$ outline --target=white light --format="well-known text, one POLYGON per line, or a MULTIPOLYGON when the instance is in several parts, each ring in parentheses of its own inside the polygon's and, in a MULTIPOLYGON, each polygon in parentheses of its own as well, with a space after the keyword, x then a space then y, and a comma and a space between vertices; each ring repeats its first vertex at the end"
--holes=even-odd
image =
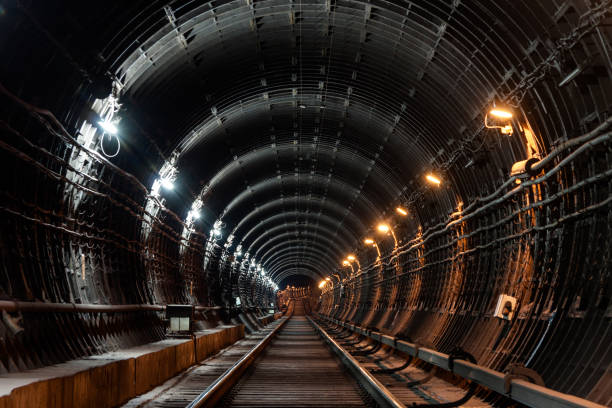
POLYGON ((174 188, 174 184, 171 180, 166 178, 162 178, 160 181, 163 188, 168 190, 172 190, 174 188))
POLYGON ((193 219, 199 219, 200 215, 199 211, 195 210, 192 210, 191 213, 193 219))
POLYGON ((213 234, 217 236, 221 236, 222 233, 221 230, 217 229, 214 229, 213 232, 213 234))
POLYGON ((118 131, 118 129, 114 123, 106 121, 99 121, 98 123, 103 130, 107 133, 115 135, 118 131))

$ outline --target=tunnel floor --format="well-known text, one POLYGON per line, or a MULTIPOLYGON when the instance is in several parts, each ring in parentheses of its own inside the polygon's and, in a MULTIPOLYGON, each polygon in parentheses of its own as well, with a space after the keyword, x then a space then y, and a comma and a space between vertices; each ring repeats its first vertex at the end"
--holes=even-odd
POLYGON ((351 376, 345 372, 331 351, 324 343, 304 316, 297 315, 292 318, 268 347, 264 355, 260 358, 226 397, 224 406, 239 407, 363 407, 366 403, 363 398, 365 394, 351 376))

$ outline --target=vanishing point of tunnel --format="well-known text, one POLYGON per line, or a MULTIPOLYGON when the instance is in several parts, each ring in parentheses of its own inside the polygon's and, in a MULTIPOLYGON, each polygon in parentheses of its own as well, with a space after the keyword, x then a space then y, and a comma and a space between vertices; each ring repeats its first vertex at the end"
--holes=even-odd
POLYGON ((583 408, 612 407, 612 0, 0 0, 0 407, 490 407, 583 408))

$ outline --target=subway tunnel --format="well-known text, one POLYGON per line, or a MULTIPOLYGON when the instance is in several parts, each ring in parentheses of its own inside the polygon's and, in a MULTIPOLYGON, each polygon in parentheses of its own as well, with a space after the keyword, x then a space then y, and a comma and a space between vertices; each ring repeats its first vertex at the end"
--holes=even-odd
POLYGON ((612 0, 282 0, 54 1, 0 0, 0 159, 2 163, 0 308, 0 407, 221 406, 612 407, 612 0))

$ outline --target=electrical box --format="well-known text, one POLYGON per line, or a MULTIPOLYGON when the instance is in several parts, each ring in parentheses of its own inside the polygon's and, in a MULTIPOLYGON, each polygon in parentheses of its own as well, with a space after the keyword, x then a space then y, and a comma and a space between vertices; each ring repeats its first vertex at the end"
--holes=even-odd
POLYGON ((186 334, 191 332, 191 323, 193 315, 193 305, 166 305, 166 318, 168 319, 170 324, 169 329, 169 334, 186 334))
POLYGON ((517 304, 517 298, 508 295, 502 294, 498 297, 498 301, 495 310, 494 316, 501 319, 508 320, 512 320, 516 310, 517 304))

